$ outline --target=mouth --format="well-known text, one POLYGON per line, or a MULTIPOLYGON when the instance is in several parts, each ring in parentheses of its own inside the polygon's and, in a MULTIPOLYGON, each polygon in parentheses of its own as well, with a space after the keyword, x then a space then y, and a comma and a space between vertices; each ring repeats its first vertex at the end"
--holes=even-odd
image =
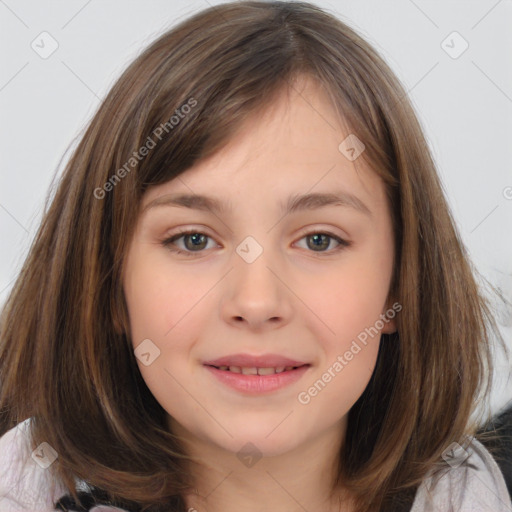
POLYGON ((304 360, 292 359, 283 355, 277 354, 265 354, 255 355, 248 353, 238 353, 224 356, 213 360, 203 361, 203 364, 213 366, 219 369, 232 371, 238 373, 237 368, 246 370, 252 370, 254 375, 254 368, 265 370, 275 369, 279 372, 286 371, 290 368, 297 368, 307 364, 304 360))
POLYGON ((301 364, 297 366, 250 366, 222 365, 204 364, 204 368, 211 374, 215 381, 221 383, 222 387, 227 387, 239 393, 252 396, 265 395, 275 392, 292 385, 301 379, 308 371, 311 366, 310 364, 301 364))
POLYGON ((249 375, 254 375, 265 376, 283 373, 284 372, 290 372, 298 369, 304 367, 310 366, 309 364, 305 364, 296 366, 288 366, 266 367, 247 367, 235 366, 219 365, 219 366, 207 364, 204 366, 209 366, 221 371, 229 372, 238 374, 249 375))

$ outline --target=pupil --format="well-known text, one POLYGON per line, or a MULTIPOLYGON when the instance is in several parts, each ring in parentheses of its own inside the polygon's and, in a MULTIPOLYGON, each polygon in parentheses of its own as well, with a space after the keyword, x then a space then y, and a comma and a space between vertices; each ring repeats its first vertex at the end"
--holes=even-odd
POLYGON ((193 233, 195 234, 187 235, 187 238, 191 239, 192 241, 193 247, 198 248, 200 243, 205 241, 200 239, 202 238, 204 239, 204 235, 197 233, 193 233), (195 243, 198 242, 198 244, 195 243))
MULTIPOLYGON (((325 243, 326 239, 324 234, 316 234, 311 236, 311 238, 315 241, 313 242, 315 247, 321 247, 325 248, 325 243), (319 244, 315 243, 317 242, 321 242, 319 244), (323 240, 319 238, 321 237, 324 239, 323 240), (322 246, 322 242, 324 242, 323 244, 322 246)), ((327 244, 328 246, 328 242, 327 240, 327 244)))

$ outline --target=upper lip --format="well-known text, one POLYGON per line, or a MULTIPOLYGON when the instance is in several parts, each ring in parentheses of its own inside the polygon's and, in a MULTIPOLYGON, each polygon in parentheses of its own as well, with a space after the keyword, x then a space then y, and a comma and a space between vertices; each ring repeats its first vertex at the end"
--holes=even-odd
POLYGON ((233 354, 213 360, 206 361, 202 364, 213 366, 234 366, 248 368, 271 368, 292 366, 294 367, 306 365, 307 363, 275 354, 270 354, 257 356, 253 356, 248 354, 233 354))

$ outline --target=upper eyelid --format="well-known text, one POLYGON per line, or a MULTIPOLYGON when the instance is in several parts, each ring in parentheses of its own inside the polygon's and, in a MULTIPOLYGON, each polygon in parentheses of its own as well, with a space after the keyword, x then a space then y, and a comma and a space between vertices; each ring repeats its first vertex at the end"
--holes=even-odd
MULTIPOLYGON (((176 239, 191 234, 200 234, 205 235, 211 239, 215 239, 215 236, 210 235, 205 228, 193 228, 189 229, 184 227, 183 230, 173 233, 169 235, 164 238, 165 240, 176 239)), ((339 238, 348 241, 348 237, 341 235, 334 234, 331 229, 313 228, 304 228, 304 230, 301 230, 299 235, 302 239, 305 236, 312 234, 326 234, 334 238, 338 237, 339 238)))

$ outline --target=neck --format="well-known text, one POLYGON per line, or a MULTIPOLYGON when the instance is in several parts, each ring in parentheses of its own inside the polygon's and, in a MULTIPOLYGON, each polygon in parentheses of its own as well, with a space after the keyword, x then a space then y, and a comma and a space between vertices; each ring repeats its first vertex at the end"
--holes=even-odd
POLYGON ((187 433, 178 425, 173 425, 173 431, 184 439, 195 461, 190 463, 190 469, 196 483, 194 490, 185 496, 187 510, 202 512, 255 512, 265 510, 276 512, 304 512, 304 510, 323 510, 327 512, 350 512, 354 511, 352 499, 344 489, 331 490, 337 471, 341 443, 340 430, 344 430, 338 422, 327 431, 291 451, 278 455, 268 456, 258 453, 244 457, 223 449, 223 448, 194 437, 192 443, 187 433))

